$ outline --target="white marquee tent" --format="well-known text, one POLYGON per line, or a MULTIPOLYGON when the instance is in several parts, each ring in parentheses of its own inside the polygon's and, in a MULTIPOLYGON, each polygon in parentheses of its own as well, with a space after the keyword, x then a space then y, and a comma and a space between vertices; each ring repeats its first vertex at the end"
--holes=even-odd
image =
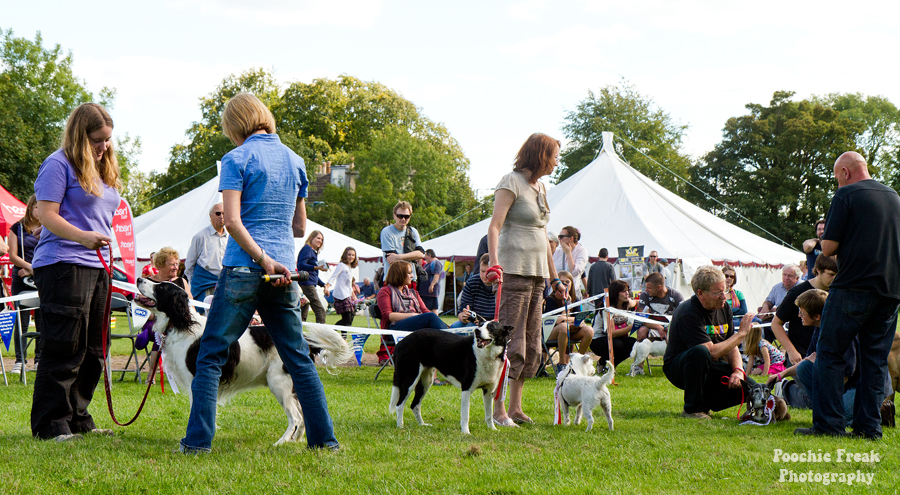
MULTIPOLYGON (((221 195, 218 191, 219 177, 217 176, 193 190, 134 219, 135 240, 138 259, 147 259, 151 253, 162 247, 167 246, 174 248, 182 257, 186 256, 192 237, 199 231, 209 225, 208 213, 212 206, 221 201, 221 195)), ((307 219, 306 233, 316 230, 322 231, 325 240, 319 259, 324 260, 333 265, 339 263, 341 254, 346 247, 351 246, 355 248, 359 258, 369 258, 383 256, 380 248, 369 245, 339 233, 307 219)), ((360 263, 360 277, 372 277, 379 263, 360 263)), ((295 239, 295 258, 303 244, 306 239, 295 239)))
MULTIPOLYGON (((548 200, 551 209, 549 231, 558 232, 563 226, 572 225, 581 230, 583 243, 591 257, 595 257, 601 247, 606 247, 612 257, 616 257, 617 247, 645 245, 645 255, 655 249, 662 258, 683 260, 675 267, 676 287, 686 295, 692 293, 686 283, 696 267, 711 262, 737 265, 738 287, 744 293, 751 310, 760 304, 772 286, 781 281, 779 266, 799 262, 805 255, 797 251, 759 237, 707 212, 664 188, 631 167, 617 155, 612 143, 612 133, 603 133, 603 147, 595 160, 570 178, 549 189, 548 200)), ((424 242, 425 248, 432 248, 441 257, 475 255, 479 241, 487 232, 489 218, 452 233, 424 242)))

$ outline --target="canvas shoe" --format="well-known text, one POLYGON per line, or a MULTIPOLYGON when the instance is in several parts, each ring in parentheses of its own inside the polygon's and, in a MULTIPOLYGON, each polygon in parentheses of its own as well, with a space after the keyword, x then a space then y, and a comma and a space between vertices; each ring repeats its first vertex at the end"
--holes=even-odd
POLYGON ((68 442, 75 441, 83 439, 83 436, 80 434, 75 434, 70 433, 66 434, 62 434, 53 438, 57 442, 68 442))
POLYGON ((783 386, 784 385, 783 381, 778 381, 780 382, 776 382, 771 391, 772 395, 779 398, 784 399, 783 386))
POLYGON ((697 412, 693 413, 683 412, 682 415, 683 418, 704 420, 707 419, 711 419, 711 417, 708 413, 704 412, 697 412))

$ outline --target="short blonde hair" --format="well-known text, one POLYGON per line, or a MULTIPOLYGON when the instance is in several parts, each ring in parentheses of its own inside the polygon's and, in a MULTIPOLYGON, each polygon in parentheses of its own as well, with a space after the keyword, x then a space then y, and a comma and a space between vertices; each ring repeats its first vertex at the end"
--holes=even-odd
POLYGON ((724 282, 725 278, 722 270, 717 267, 710 265, 705 265, 698 268, 691 279, 691 286, 695 293, 702 291, 708 292, 713 285, 720 282, 724 282))
POLYGON ((270 110, 254 95, 250 93, 239 93, 230 99, 225 106, 222 119, 223 133, 235 143, 242 141, 258 131, 263 130, 270 134, 276 134, 276 126, 274 117, 270 110))
POLYGON ((170 247, 163 247, 155 253, 155 255, 153 258, 153 265, 158 269, 165 265, 171 258, 175 258, 180 260, 179 252, 170 247))
POLYGON ((412 205, 409 202, 405 201, 400 201, 394 206, 393 210, 393 214, 397 214, 395 213, 400 209, 407 209, 411 215, 413 211, 412 205))

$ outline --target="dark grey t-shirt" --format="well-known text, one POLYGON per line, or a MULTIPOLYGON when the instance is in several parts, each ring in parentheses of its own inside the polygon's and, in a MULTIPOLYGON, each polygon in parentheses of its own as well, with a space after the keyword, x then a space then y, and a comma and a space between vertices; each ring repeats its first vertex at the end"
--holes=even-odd
POLYGON ((589 295, 592 296, 603 293, 615 279, 615 273, 613 265, 603 260, 597 260, 591 267, 588 273, 588 283, 587 290, 589 295))
POLYGON ((667 295, 661 298, 653 297, 645 290, 639 294, 639 307, 645 311, 653 314, 668 315, 672 315, 677 307, 683 300, 683 296, 677 291, 667 287, 667 295))

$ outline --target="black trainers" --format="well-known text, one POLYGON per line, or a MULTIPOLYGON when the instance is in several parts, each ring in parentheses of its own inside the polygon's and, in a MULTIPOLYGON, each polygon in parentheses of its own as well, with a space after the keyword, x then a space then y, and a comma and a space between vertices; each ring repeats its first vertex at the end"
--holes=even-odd
POLYGON ((881 414, 881 425, 888 427, 895 427, 895 406, 894 402, 886 398, 883 402, 880 410, 881 414))
POLYGON ((794 430, 794 435, 811 436, 822 436, 845 437, 850 436, 850 434, 846 432, 834 433, 829 433, 819 430, 814 427, 808 428, 798 428, 794 430))

